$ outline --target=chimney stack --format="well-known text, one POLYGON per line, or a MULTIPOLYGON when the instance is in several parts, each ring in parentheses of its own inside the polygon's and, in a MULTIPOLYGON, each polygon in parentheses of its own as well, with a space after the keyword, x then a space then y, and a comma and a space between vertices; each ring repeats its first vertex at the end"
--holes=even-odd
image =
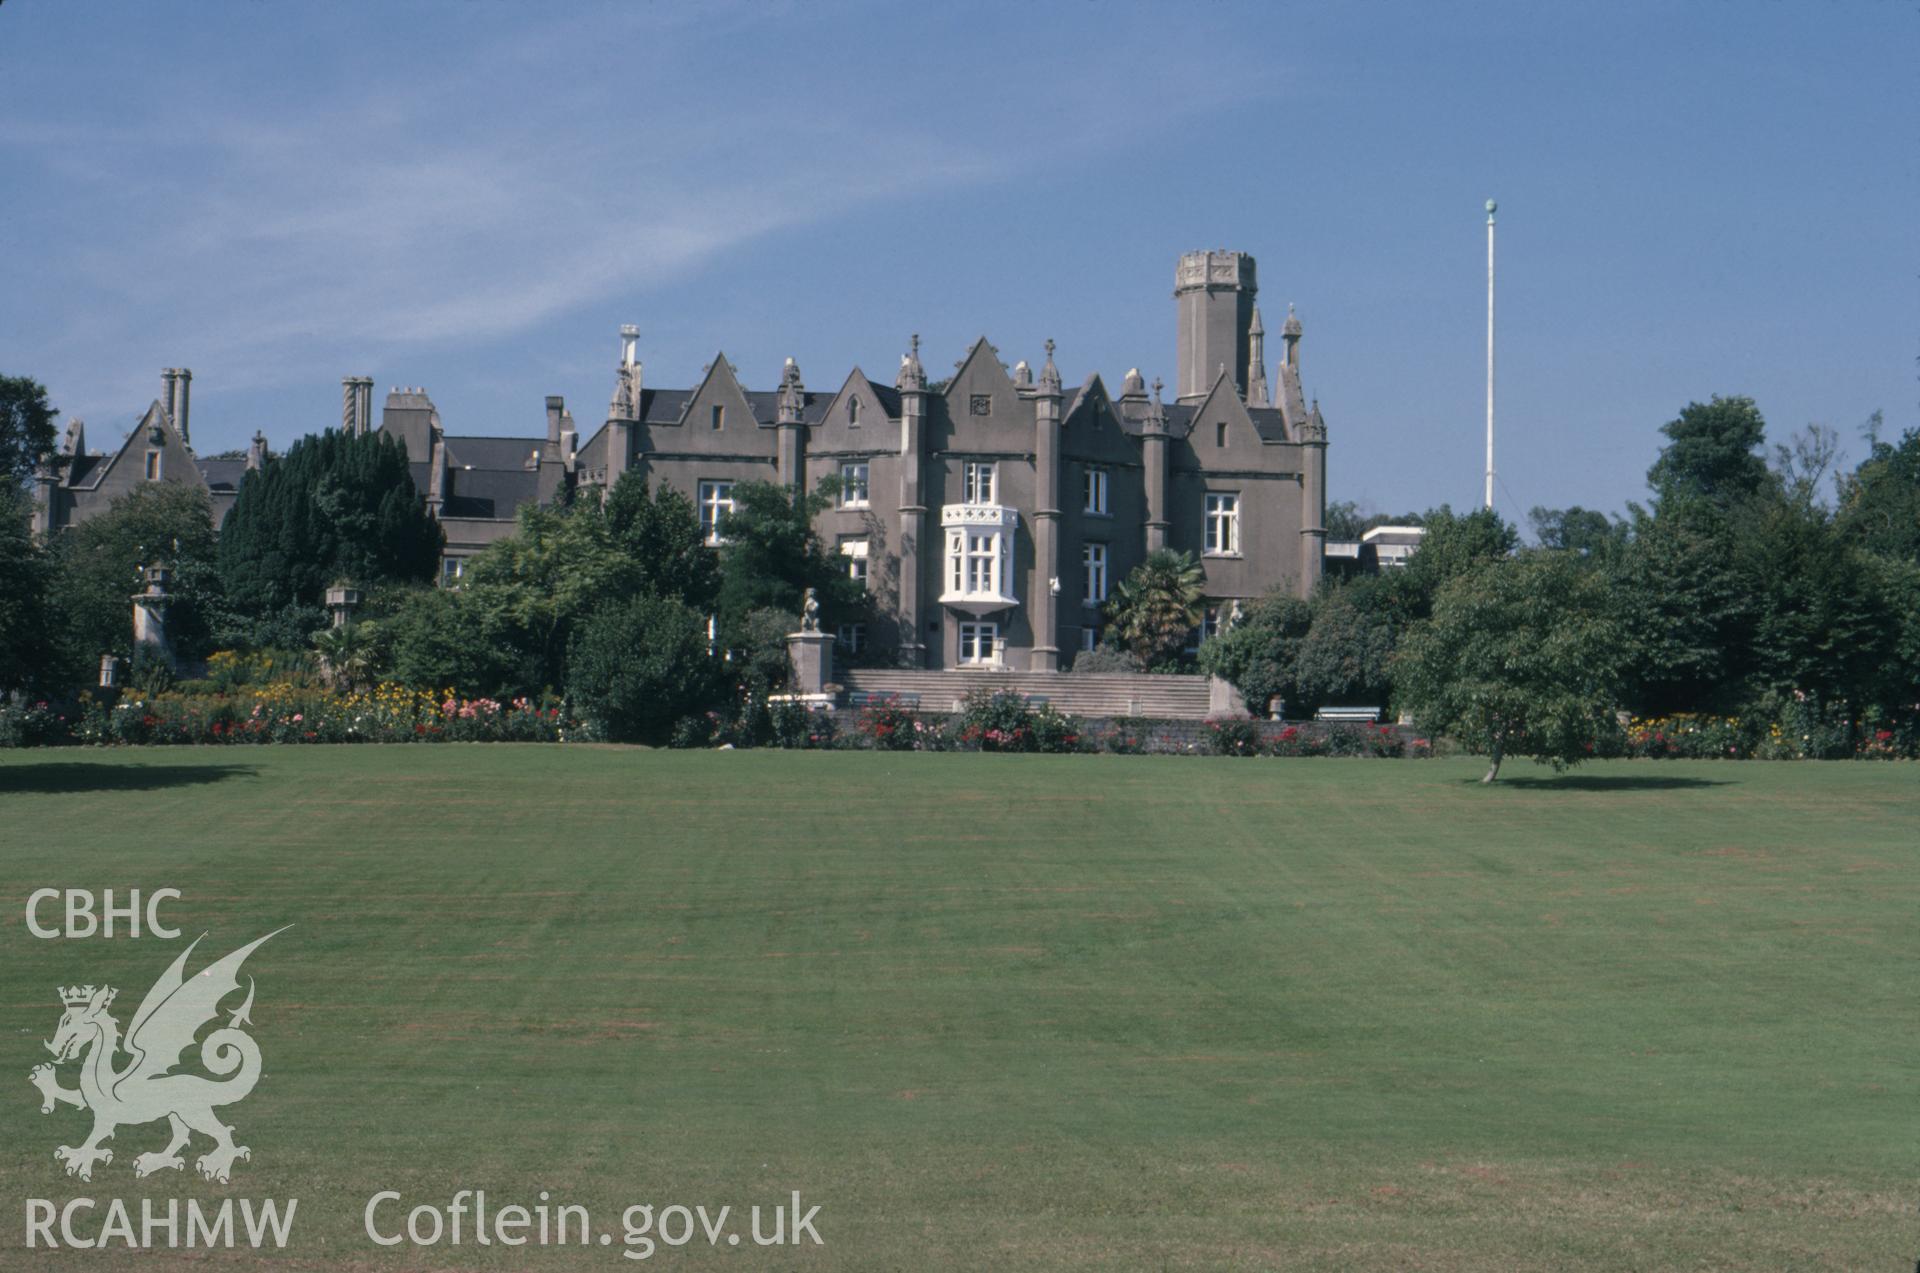
POLYGON ((352 436, 366 435, 371 430, 371 397, 373 381, 371 377, 345 377, 342 381, 342 431, 352 436))
POLYGON ((561 421, 564 409, 564 396, 550 395, 545 398, 547 433, 547 440, 553 454, 557 456, 561 435, 561 421))
POLYGON ((191 371, 185 368, 179 368, 175 385, 178 408, 173 414, 175 424, 183 444, 190 447, 189 414, 191 371))
POLYGON ((165 368, 162 373, 163 381, 163 389, 161 403, 170 419, 177 419, 177 386, 178 370, 174 368, 165 368))

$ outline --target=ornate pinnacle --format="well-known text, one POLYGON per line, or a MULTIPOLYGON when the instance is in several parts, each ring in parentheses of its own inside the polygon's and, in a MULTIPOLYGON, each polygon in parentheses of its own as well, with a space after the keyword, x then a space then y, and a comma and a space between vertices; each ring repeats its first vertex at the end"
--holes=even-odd
POLYGON ((914 333, 911 339, 911 352, 902 356, 900 369, 896 379, 896 387, 905 392, 923 392, 928 384, 919 358, 920 338, 919 333, 914 333))

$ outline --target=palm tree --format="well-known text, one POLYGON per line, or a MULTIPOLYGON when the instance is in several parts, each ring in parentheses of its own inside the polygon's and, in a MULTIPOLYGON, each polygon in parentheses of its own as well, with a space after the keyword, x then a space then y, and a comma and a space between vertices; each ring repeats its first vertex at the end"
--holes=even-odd
POLYGON ((370 677, 377 655, 374 624, 370 622, 349 623, 338 627, 324 629, 314 634, 314 648, 320 656, 327 675, 337 688, 351 692, 370 677))
POLYGON ((1204 575, 1200 565, 1191 555, 1163 549, 1152 553, 1117 587, 1107 606, 1107 615, 1120 637, 1149 668, 1179 652, 1189 632, 1201 622, 1204 612, 1204 575))

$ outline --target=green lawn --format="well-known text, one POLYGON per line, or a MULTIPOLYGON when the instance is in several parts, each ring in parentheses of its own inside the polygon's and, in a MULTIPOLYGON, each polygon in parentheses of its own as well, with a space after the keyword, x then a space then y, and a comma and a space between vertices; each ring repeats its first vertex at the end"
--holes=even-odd
MULTIPOLYGON (((1911 765, 1614 762, 1561 778, 1522 764, 1488 790, 1478 763, 737 752, 454 746, 0 752, 5 921, 0 936, 0 1174, 0 1264, 20 1258, 24 1198, 299 1197, 287 1267, 621 1268, 620 1248, 380 1250, 361 1235, 361 1207, 380 1188, 441 1206, 462 1186, 530 1206, 543 1188, 613 1230, 626 1204, 818 1204, 823 1248, 660 1250, 670 1267, 1909 1270, 1920 1251, 1916 1078, 1920 1076, 1920 770, 1911 765), (57 984, 113 981, 121 1025, 182 942, 33 940, 21 917, 27 892, 41 886, 181 888, 171 915, 214 956, 290 922, 249 964, 265 1078, 225 1115, 254 1154, 224 1187, 174 1173, 136 1182, 130 1160, 165 1139, 160 1124, 125 1128, 90 1186, 62 1177, 51 1151, 85 1134, 80 1111, 43 1115, 25 1076, 59 1017, 57 984)), ((94 1255, 69 1266, 170 1267, 182 1261, 94 1255)))

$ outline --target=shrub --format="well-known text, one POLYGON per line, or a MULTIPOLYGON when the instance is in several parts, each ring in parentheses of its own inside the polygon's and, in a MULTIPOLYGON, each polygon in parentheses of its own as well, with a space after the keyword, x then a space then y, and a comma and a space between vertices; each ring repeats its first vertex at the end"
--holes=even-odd
POLYGON ((830 748, 834 740, 835 726, 831 713, 811 710, 806 703, 788 701, 775 704, 771 709, 772 734, 775 744, 784 749, 830 748))
POLYGON ((709 747, 717 740, 721 720, 716 712, 685 716, 673 724, 668 746, 678 749, 696 749, 709 747))
POLYGON ((1099 740, 1100 746, 1110 753, 1127 755, 1146 754, 1152 737, 1152 722, 1148 718, 1123 716, 1113 718, 1110 730, 1104 733, 1099 740))
POLYGON ((1329 739, 1325 733, 1312 729, 1303 729, 1296 725, 1286 725, 1269 745, 1273 755, 1284 757, 1304 757, 1323 756, 1329 754, 1329 739))
POLYGON ((1072 673, 1090 674, 1141 673, 1145 667, 1132 652, 1110 644, 1103 644, 1092 650, 1083 650, 1076 655, 1070 669, 1072 673))
POLYGON ((65 713, 57 710, 44 700, 13 705, 0 701, 0 748, 14 748, 58 745, 70 741, 72 733, 65 713))
POLYGON ((856 718, 856 732, 875 749, 895 751, 915 750, 925 746, 930 728, 914 709, 903 706, 898 696, 889 696, 861 709, 856 718))
POLYGON ((1209 748, 1212 754, 1241 757, 1261 756, 1268 750, 1261 728, 1255 721, 1243 719, 1231 719, 1208 723, 1206 736, 1209 748))
POLYGON ((1033 730, 1033 711, 1025 696, 1012 690, 990 691, 982 687, 967 694, 954 723, 958 741, 963 746, 984 751, 1028 752, 1038 749, 1033 730))
POLYGON ((1048 705, 1044 705, 1032 711, 1030 727, 1035 749, 1044 753, 1066 753, 1082 750, 1083 732, 1080 722, 1048 705))
POLYGON ((568 693, 578 712, 603 736, 613 741, 667 744, 678 721, 711 708, 719 695, 720 671, 709 654, 704 619, 679 601, 643 597, 597 611, 577 633, 568 661, 568 693))

